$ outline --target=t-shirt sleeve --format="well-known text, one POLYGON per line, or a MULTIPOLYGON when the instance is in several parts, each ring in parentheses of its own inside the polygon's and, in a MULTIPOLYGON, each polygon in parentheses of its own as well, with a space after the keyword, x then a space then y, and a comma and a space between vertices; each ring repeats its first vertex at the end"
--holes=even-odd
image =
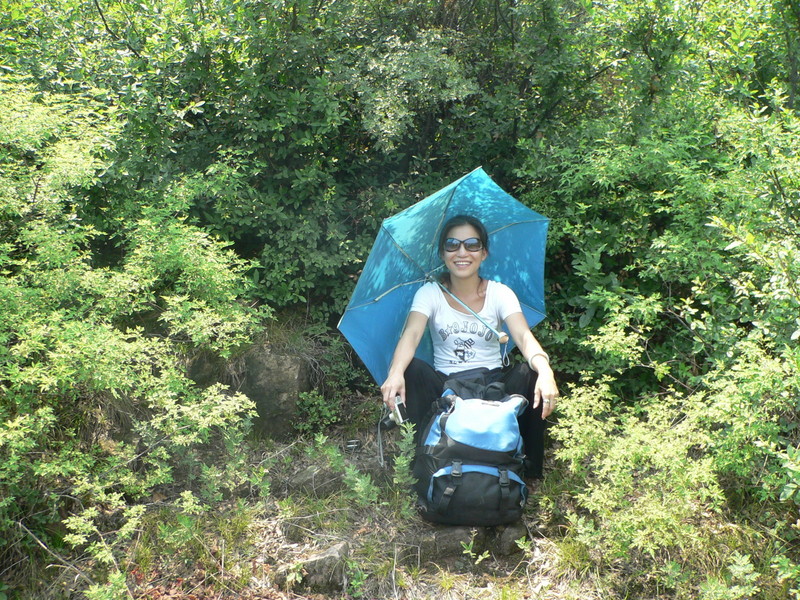
POLYGON ((435 312, 436 302, 436 294, 437 290, 434 284, 429 283, 424 285, 416 292, 411 305, 410 311, 418 312, 423 314, 429 318, 432 318, 435 312))
POLYGON ((522 311, 521 305, 515 293, 507 286, 503 284, 499 284, 497 299, 498 316, 504 321, 509 316, 515 313, 523 312, 522 311))

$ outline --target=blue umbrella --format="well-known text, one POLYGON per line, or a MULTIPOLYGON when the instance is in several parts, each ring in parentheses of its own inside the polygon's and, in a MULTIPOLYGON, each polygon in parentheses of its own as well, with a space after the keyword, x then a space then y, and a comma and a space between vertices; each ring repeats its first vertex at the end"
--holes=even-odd
MULTIPOLYGON (((444 268, 437 247, 440 229, 449 218, 461 214, 471 215, 481 220, 489 233, 489 255, 481 266, 481 276, 507 284, 517 295, 528 323, 532 328, 545 317, 544 286, 544 261, 548 219, 523 205, 499 187, 481 167, 397 214, 384 220, 349 303, 338 326, 379 385, 385 380, 394 351, 403 329, 415 293, 425 282, 437 280, 444 268)), ((417 357, 433 364, 433 355, 431 338, 427 332, 417 350, 417 357)))

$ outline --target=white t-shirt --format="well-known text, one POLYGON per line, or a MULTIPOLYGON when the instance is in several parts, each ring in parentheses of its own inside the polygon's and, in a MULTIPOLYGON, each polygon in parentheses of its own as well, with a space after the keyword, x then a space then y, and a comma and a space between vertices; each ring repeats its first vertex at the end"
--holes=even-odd
MULTIPOLYGON (((428 324, 432 338, 434 355, 434 368, 447 375, 464 370, 483 367, 494 369, 502 366, 502 360, 499 341, 495 335, 473 315, 453 308, 447 302, 443 292, 435 282, 423 285, 416 293, 410 310, 421 313, 428 317, 428 324)), ((500 330, 502 322, 510 315, 522 311, 519 301, 514 293, 508 286, 490 279, 487 284, 484 306, 478 313, 483 320, 496 330, 500 330)))

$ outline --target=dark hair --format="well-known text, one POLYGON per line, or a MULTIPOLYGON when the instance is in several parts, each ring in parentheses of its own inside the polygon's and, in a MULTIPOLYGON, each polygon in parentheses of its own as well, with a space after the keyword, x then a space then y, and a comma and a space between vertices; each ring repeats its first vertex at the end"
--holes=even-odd
POLYGON ((444 252, 444 245, 449 233, 453 228, 466 225, 472 226, 476 231, 483 245, 484 250, 488 252, 489 248, 489 242, 487 229, 480 220, 470 215, 456 215, 448 220, 444 225, 440 233, 438 245, 438 251, 441 256, 444 252))

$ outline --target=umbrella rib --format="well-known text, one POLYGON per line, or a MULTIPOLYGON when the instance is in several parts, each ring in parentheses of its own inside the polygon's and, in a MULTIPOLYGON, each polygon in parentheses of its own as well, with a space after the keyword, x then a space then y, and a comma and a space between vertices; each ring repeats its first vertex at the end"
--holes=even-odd
POLYGON ((421 279, 417 279, 412 281, 403 282, 388 289, 375 298, 372 302, 377 302, 387 295, 396 290, 404 286, 411 285, 426 281, 426 277, 421 279))
POLYGON ((518 225, 526 223, 535 223, 548 221, 545 217, 540 219, 532 219, 516 221, 512 223, 508 223, 498 228, 491 231, 491 234, 494 234, 508 228, 518 225))
POLYGON ((389 230, 384 228, 384 230, 394 246, 400 253, 408 259, 410 263, 411 263, 424 273, 424 268, 396 241, 394 237, 389 230))
POLYGON ((394 291, 402 287, 419 283, 425 282, 429 279, 426 277, 422 278, 400 283, 384 291, 379 295, 371 299, 360 304, 347 307, 347 311, 359 308, 378 302, 383 298, 394 291))

